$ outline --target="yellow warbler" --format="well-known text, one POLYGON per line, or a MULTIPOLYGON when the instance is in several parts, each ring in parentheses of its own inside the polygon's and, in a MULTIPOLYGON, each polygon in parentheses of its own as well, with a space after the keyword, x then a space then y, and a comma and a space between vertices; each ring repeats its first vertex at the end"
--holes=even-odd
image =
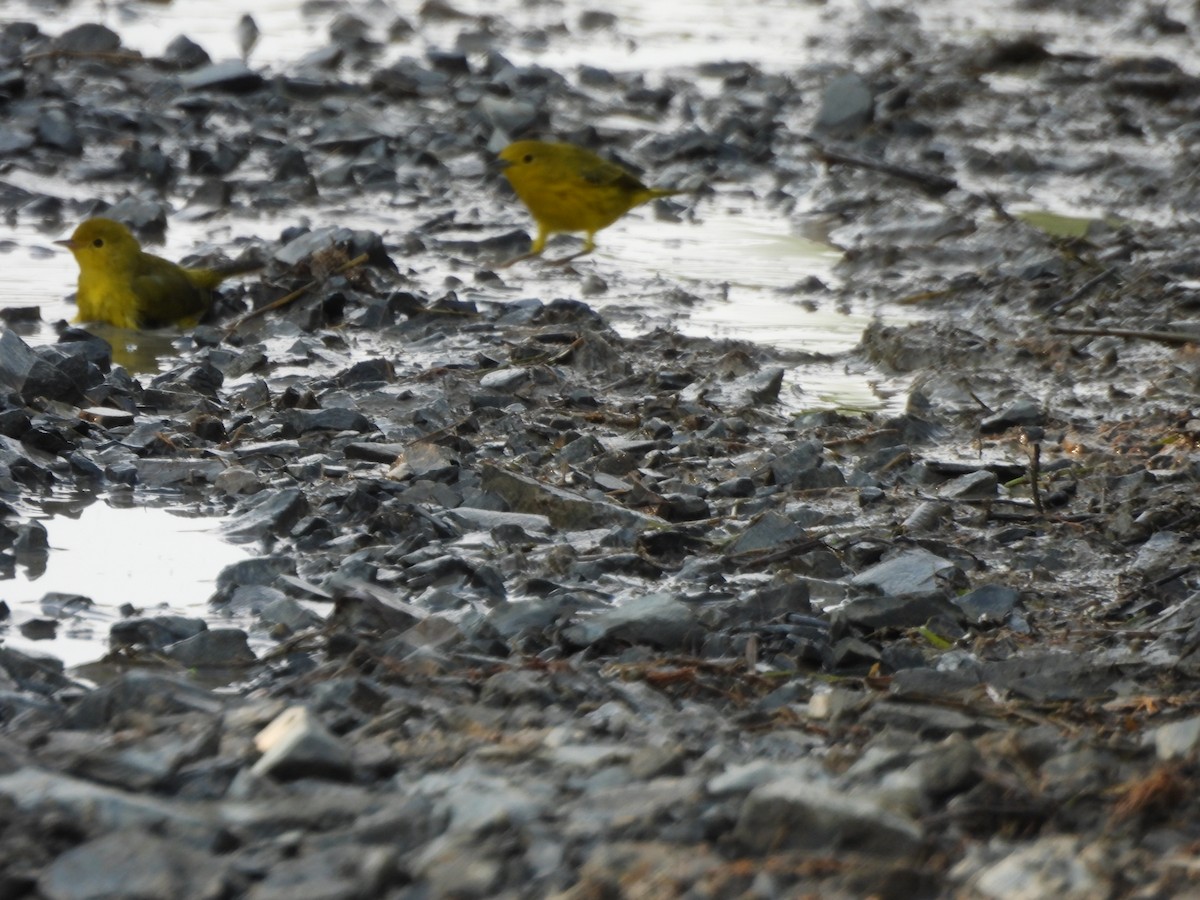
POLYGON ((582 251, 554 262, 562 263, 591 252, 595 247, 595 233, 613 223, 632 208, 651 200, 676 194, 680 191, 648 187, 628 171, 588 150, 571 144, 526 140, 509 144, 498 156, 504 174, 515 192, 529 210, 539 228, 529 253, 505 262, 505 266, 540 254, 551 234, 563 232, 584 232, 586 236, 582 251))
POLYGON ((173 325, 191 326, 198 322, 211 307, 213 289, 230 275, 256 268, 257 264, 234 264, 220 268, 186 268, 144 251, 126 226, 112 219, 97 217, 81 222, 69 239, 55 242, 70 249, 80 267, 77 291, 78 322, 106 322, 119 327, 134 329, 173 325))

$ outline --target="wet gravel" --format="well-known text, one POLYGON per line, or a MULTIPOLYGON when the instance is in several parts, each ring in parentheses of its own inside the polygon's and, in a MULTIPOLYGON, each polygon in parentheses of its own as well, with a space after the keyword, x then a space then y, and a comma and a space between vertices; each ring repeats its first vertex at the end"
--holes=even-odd
MULTIPOLYGON (((649 83, 635 73, 512 66, 503 54, 521 26, 428 2, 405 26, 462 17, 456 49, 386 59, 360 9, 347 5, 325 47, 278 75, 219 61, 181 39, 159 60, 129 54, 111 30, 8 24, 0 33, 0 202, 9 220, 58 231, 103 209, 151 236, 177 214, 203 221, 369 201, 419 224, 385 232, 297 220, 248 244, 270 261, 264 278, 227 290, 215 320, 176 340, 177 362, 159 375, 129 374, 101 333, 62 325, 59 343, 31 347, 10 327, 0 337, 0 497, 6 505, 3 565, 48 552, 44 529, 16 512, 59 491, 111 492, 230 515, 229 535, 259 551, 222 571, 207 619, 132 610, 111 629, 109 658, 82 671, 0 646, 0 896, 14 897, 1090 897, 1177 897, 1190 883, 1197 832, 1198 665, 1196 264, 1194 260, 1196 61, 1164 58, 1152 38, 1195 31, 1200 22, 1111 3, 1060 11, 1147 41, 1142 58, 1062 51, 1037 33, 979 36, 930 30, 915 13, 884 6, 829 24, 813 67, 781 76, 742 60, 649 83), (581 259, 578 297, 539 296, 537 267, 498 274, 489 267, 527 244, 486 163, 512 137, 553 131, 697 192, 660 215, 690 215, 709 192, 740 190, 823 225, 845 252, 836 283, 798 282, 794 295, 863 309, 919 309, 917 321, 877 320, 836 364, 908 385, 903 414, 797 411, 780 391, 802 354, 657 330, 625 338, 582 299, 607 273, 581 259), (1049 185, 1106 214, 1050 223, 1016 213, 1049 185), (676 127, 643 140, 593 127, 597 110, 668 119, 676 127), (72 199, 15 187, 12 171, 66 178, 72 199), (427 290, 413 273, 436 263, 447 271, 442 291, 427 290), (118 184, 127 198, 107 209, 86 191, 118 184), (261 316, 245 315, 301 287, 298 298, 261 316)), ((43 601, 44 629, 79 616, 88 598, 43 601)))

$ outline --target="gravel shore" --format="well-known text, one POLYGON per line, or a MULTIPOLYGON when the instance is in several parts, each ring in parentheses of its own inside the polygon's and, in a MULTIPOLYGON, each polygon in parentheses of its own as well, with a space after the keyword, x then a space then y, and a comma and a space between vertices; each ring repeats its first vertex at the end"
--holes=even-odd
MULTIPOLYGON (((1153 40, 1196 31, 1200 22, 1104 2, 1061 11, 1146 44, 1144 57, 1063 51, 1035 31, 981 37, 928 31, 916 14, 885 6, 828 26, 812 67, 782 76, 742 59, 650 83, 636 73, 512 66, 503 49, 531 32, 432 1, 392 30, 462 20, 456 47, 391 60, 364 11, 349 4, 333 21, 329 44, 279 74, 210 59, 184 38, 155 60, 129 53, 109 28, 11 24, 0 29, 0 209, 55 236, 93 213, 124 219, 149 241, 177 215, 208 223, 265 215, 289 225, 225 250, 261 254, 267 274, 225 290, 213 320, 175 338, 176 362, 161 374, 129 372, 112 332, 61 325, 57 344, 27 343, 19 334, 29 310, 0 311, 0 492, 4 565, 52 551, 28 509, 65 490, 220 513, 255 556, 222 571, 206 618, 132 610, 111 628, 109 657, 80 671, 0 644, 0 896, 15 898, 305 898, 1168 897, 1194 890, 1200 714, 1200 557, 1196 548, 1198 275, 1195 59, 1173 62, 1153 40), (692 193, 655 205, 662 221, 702 216, 705 199, 733 189, 821 225, 845 256, 828 282, 806 277, 787 290, 797 303, 880 313, 853 351, 823 362, 903 387, 902 413, 798 409, 786 378, 813 355, 656 329, 627 337, 588 298, 685 289, 627 279, 586 257, 574 263, 570 296, 541 296, 538 265, 495 271, 529 240, 486 164, 513 137, 575 140, 692 193), (288 212, 355 208, 421 210, 413 228, 378 230, 288 212), (590 123, 619 114, 670 120, 672 130, 640 140, 590 123), (13 170, 66 179, 73 199, 14 186, 13 170), (1021 213, 1056 192, 1102 216, 1021 213), (125 196, 111 208, 87 194, 94 183, 125 196), (246 315, 300 289, 286 306, 246 315)), ((48 595, 40 610, 50 632, 86 615, 89 598, 48 595)), ((597 15, 564 25, 571 40, 621 25, 597 15)))

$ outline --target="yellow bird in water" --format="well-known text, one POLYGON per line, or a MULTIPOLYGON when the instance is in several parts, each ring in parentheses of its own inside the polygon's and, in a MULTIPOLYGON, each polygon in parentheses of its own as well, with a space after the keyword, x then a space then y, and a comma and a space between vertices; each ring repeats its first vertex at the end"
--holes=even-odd
POLYGON ((548 238, 555 233, 582 232, 586 235, 583 250, 554 262, 563 263, 591 252, 595 247, 595 234, 613 223, 631 209, 652 200, 681 193, 675 190, 648 187, 622 167, 576 145, 527 140, 509 144, 498 156, 503 173, 517 195, 529 210, 539 228, 529 252, 506 262, 503 267, 541 254, 548 238))
POLYGON ((97 217, 81 222, 69 239, 56 242, 72 252, 80 268, 77 291, 78 322, 104 322, 123 328, 137 329, 171 325, 188 327, 197 323, 212 307, 212 290, 228 277, 258 267, 256 263, 234 264, 220 268, 185 268, 145 251, 126 226, 112 219, 97 217))

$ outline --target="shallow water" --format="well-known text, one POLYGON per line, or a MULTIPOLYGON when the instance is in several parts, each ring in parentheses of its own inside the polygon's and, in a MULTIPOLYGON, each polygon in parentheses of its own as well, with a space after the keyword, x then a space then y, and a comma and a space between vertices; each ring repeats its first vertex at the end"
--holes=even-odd
MULTIPOLYGON (((722 285, 722 300, 680 316, 679 311, 638 304, 654 325, 667 321, 684 332, 763 341, 792 349, 843 350, 852 346, 866 319, 804 309, 776 291, 812 273, 826 279, 839 257, 834 249, 800 238, 785 213, 719 198, 702 201, 694 222, 677 224, 658 222, 644 209, 603 233, 599 252, 588 264, 607 278, 606 268, 617 267, 628 276, 659 276, 685 283, 722 285)), ((805 35, 821 7, 778 1, 745 6, 721 0, 703 0, 684 25, 665 5, 621 2, 604 5, 616 18, 616 27, 586 32, 588 40, 531 41, 505 49, 514 61, 566 67, 582 64, 655 72, 706 62, 753 59, 768 68, 784 68, 803 59, 805 35)), ((213 4, 103 3, 80 0, 55 15, 53 25, 42 25, 51 34, 88 20, 102 22, 118 32, 127 46, 147 54, 159 54, 176 34, 187 34, 218 60, 239 55, 235 23, 250 6, 235 0, 217 0, 213 4)), ((37 305, 48 322, 71 317, 74 309, 65 299, 73 287, 74 265, 67 255, 49 244, 54 238, 26 225, 12 230, 8 260, 19 270, 10 305, 37 305)), ((294 0, 267 0, 252 9, 262 35, 251 53, 251 64, 268 69, 286 69, 308 51, 324 44, 330 16, 305 17, 294 0)), ((581 15, 594 4, 567 2, 522 6, 512 20, 547 27, 563 24, 577 32, 581 15)), ((388 55, 423 54, 429 46, 451 46, 463 23, 422 23, 421 35, 389 46, 388 55)), ((174 218, 164 246, 149 249, 178 260, 208 235, 174 218)), ((70 188, 14 170, 0 176, 21 187, 66 195, 70 188)), ((0 21, 30 17, 41 22, 36 1, 10 0, 0 12, 0 21)), ((365 210, 359 221, 340 210, 334 222, 386 231, 388 222, 365 210)), ((505 14, 508 4, 463 1, 454 5, 468 13, 505 14)), ((391 225, 406 231, 416 223, 421 211, 395 211, 391 225)), ((49 329, 33 329, 31 340, 53 340, 49 329)), ((527 224, 522 211, 515 207, 513 224, 527 224)), ((315 222, 325 220, 320 209, 309 209, 315 222)), ((576 281, 561 286, 578 294, 576 281)), ((629 123, 647 131, 653 123, 629 123)), ((388 16, 372 15, 384 27, 388 16)))
POLYGON ((30 652, 49 654, 74 665, 94 660, 106 650, 109 626, 122 617, 117 609, 128 603, 144 614, 167 612, 200 617, 210 616, 209 602, 219 570, 250 555, 245 548, 225 541, 220 533, 221 518, 188 516, 163 508, 141 506, 121 507, 98 500, 81 506, 75 503, 51 504, 52 515, 38 518, 47 530, 50 553, 19 560, 14 578, 0 582, 0 596, 14 612, 10 619, 0 624, 0 637, 8 644, 30 652), (59 623, 56 638, 33 641, 21 634, 20 626, 32 619, 43 618, 40 601, 49 593, 85 595, 93 604, 79 609, 59 623))
MULTIPOLYGON (((649 207, 637 210, 600 235, 598 251, 567 272, 531 262, 504 273, 511 297, 578 297, 586 275, 593 274, 609 285, 603 293, 584 297, 626 335, 664 324, 687 334, 749 340, 789 350, 836 356, 854 346, 875 308, 837 309, 817 291, 793 289, 808 278, 833 283, 839 251, 806 237, 803 202, 788 212, 720 189, 713 195, 683 202, 688 208, 681 222, 661 221, 649 207)), ((791 0, 693 0, 683 21, 672 4, 611 0, 601 7, 616 18, 612 27, 585 30, 581 16, 601 6, 587 0, 527 3, 516 0, 453 0, 451 5, 470 14, 489 14, 520 23, 523 36, 503 50, 512 61, 568 70, 584 65, 644 73, 649 84, 703 63, 750 60, 766 71, 787 72, 808 60, 822 18, 838 16, 870 22, 871 6, 855 0, 805 3, 791 0)), ((173 609, 203 613, 216 572, 245 552, 221 540, 216 521, 180 517, 159 509, 118 509, 96 502, 74 517, 60 514, 46 521, 53 547, 46 573, 35 578, 19 567, 16 580, 0 583, 18 622, 37 614, 37 602, 47 590, 87 593, 98 605, 54 641, 34 645, 77 662, 103 652, 109 617, 122 602, 153 606, 168 596, 173 609), (119 535, 121 547, 139 546, 138 558, 122 565, 120 552, 95 546, 100 535, 119 535)), ((33 20, 51 34, 84 22, 102 22, 118 32, 127 47, 158 56, 176 35, 187 34, 217 60, 240 56, 236 26, 242 13, 252 11, 261 33, 249 63, 268 72, 289 70, 304 54, 325 44, 332 12, 306 16, 299 0, 213 0, 209 3, 78 0, 62 8, 56 0, 3 0, 0 21, 33 20)), ((8 285, 0 306, 37 306, 43 322, 17 329, 31 342, 55 340, 54 322, 73 317, 74 262, 51 242, 66 233, 47 233, 23 222, 0 236, 0 258, 8 285)), ((412 230, 422 217, 421 209, 379 207, 354 210, 316 206, 288 210, 286 218, 222 219, 204 224, 173 216, 164 246, 148 248, 172 259, 252 233, 273 240, 281 226, 305 218, 398 234, 412 230)), ((874 375, 815 360, 789 369, 782 397, 789 409, 836 408, 896 411, 904 405, 900 384, 877 384, 874 375)), ((915 7, 924 28, 984 35, 1025 33, 1029 24, 1021 3, 965 4, 945 0, 915 7)), ((1039 10, 1037 25, 1055 52, 1145 50, 1135 27, 1082 31, 1077 17, 1056 31, 1054 11, 1039 10)), ((155 372, 173 360, 172 335, 113 334, 114 357, 133 372, 155 372)), ((463 22, 422 22, 414 36, 387 44, 379 61, 453 47, 463 22)), ((9 168, 0 178, 31 189, 66 197, 80 189, 9 168)), ((409 262, 432 292, 440 294, 448 269, 433 253, 409 262)), ((662 122, 607 119, 603 127, 645 132, 664 129, 662 122)), ((377 24, 380 41, 391 18, 377 4, 350 4, 377 24)), ((1035 197, 1035 206, 1059 210, 1081 209, 1077 198, 1035 197)), ((1162 37, 1176 60, 1193 54, 1180 38, 1162 37)), ((1192 16, 1188 4, 1174 0, 1163 8, 1186 21, 1192 16)), ((501 228, 529 225, 517 205, 501 228)), ((890 321, 916 314, 909 308, 883 311, 890 321)), ((391 4, 416 23, 415 4, 391 4)), ((700 89, 720 90, 719 80, 700 77, 700 89)), ((107 185, 88 185, 88 195, 105 196, 107 185)), ((18 644, 15 626, 10 626, 4 639, 18 644)))
MULTIPOLYGON (((649 207, 638 210, 601 235, 597 252, 570 271, 531 263, 506 272, 507 297, 577 297, 589 273, 609 283, 607 292, 585 298, 627 335, 666 325, 688 334, 757 341, 793 350, 836 355, 854 346, 869 316, 802 301, 790 287, 811 276, 830 282, 838 251, 800 236, 788 215, 737 192, 720 192, 691 202, 681 222, 660 221, 649 207)), ((216 522, 176 516, 158 509, 118 510, 97 502, 73 517, 57 515, 46 522, 53 548, 46 572, 35 578, 25 569, 2 587, 16 614, 5 639, 81 662, 103 653, 109 624, 121 602, 151 607, 166 601, 178 612, 203 613, 217 571, 245 553, 220 539, 216 522), (39 614, 38 602, 46 591, 87 593, 97 604, 51 641, 32 642, 20 637, 16 624, 39 614), (140 547, 136 560, 123 563, 120 548, 140 547), (119 547, 103 547, 96 538, 119 535, 119 547)), ((748 58, 777 71, 804 60, 806 34, 825 7, 776 0, 747 5, 715 0, 698 0, 683 24, 666 5, 619 1, 603 7, 616 16, 616 26, 583 33, 579 17, 596 5, 584 2, 525 4, 456 0, 454 6, 469 13, 508 14, 524 28, 566 28, 573 36, 542 40, 535 34, 504 49, 512 61, 568 69, 584 64, 644 72, 653 80, 677 67, 748 58)), ((120 34, 126 47, 157 56, 176 35, 187 34, 217 60, 239 56, 236 21, 251 6, 235 0, 202 4, 78 1, 64 8, 37 0, 7 0, 0 9, 0 21, 31 19, 52 35, 83 22, 102 22, 120 34)), ((43 321, 18 329, 32 343, 56 340, 55 323, 73 318, 74 261, 51 241, 68 236, 23 223, 9 230, 0 251, 10 281, 1 306, 37 307, 43 321)), ((190 222, 185 214, 172 216, 164 245, 146 248, 172 259, 252 233, 273 240, 280 228, 303 219, 376 229, 386 237, 411 231, 426 214, 418 207, 389 208, 383 203, 350 211, 319 205, 289 210, 285 219, 221 217, 217 222, 190 222)), ((295 0, 263 0, 251 8, 262 35, 249 56, 252 65, 270 71, 285 71, 306 53, 326 44, 330 13, 306 17, 295 0)), ((790 370, 781 396, 789 408, 880 408, 897 400, 877 391, 869 377, 820 363, 790 370)), ((117 361, 135 373, 153 373, 173 363, 172 333, 143 335, 106 330, 117 361)), ((463 22, 421 22, 419 35, 387 46, 385 56, 423 56, 429 47, 452 48, 463 22)), ((10 167, 0 177, 28 190, 68 197, 80 192, 77 187, 10 167)), ((431 253, 408 262, 433 294, 443 291, 446 263, 431 253)), ((663 126, 642 121, 606 122, 605 127, 649 131, 663 126)), ((499 227, 529 226, 525 212, 513 204, 512 219, 499 227)), ((117 200, 108 185, 87 185, 87 195, 117 200)), ((373 12, 380 40, 390 17, 373 12)))

